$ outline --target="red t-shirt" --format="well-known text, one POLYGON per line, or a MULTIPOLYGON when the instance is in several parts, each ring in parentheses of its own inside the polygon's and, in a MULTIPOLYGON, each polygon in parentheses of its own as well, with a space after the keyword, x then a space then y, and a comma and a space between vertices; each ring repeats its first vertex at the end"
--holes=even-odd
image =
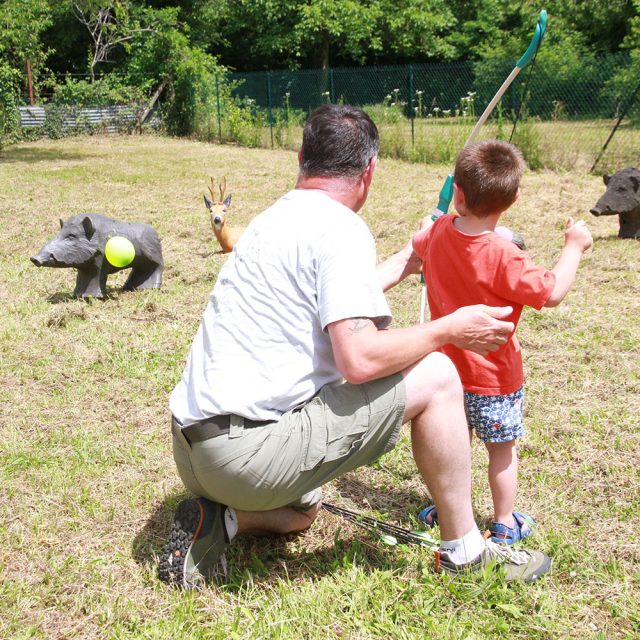
MULTIPOLYGON (((480 304, 499 307, 512 306, 514 311, 506 320, 517 325, 524 305, 540 310, 548 299, 555 285, 555 275, 548 270, 535 265, 525 252, 509 241, 494 233, 489 233, 473 236, 462 233, 453 225, 457 215, 443 215, 431 227, 414 235, 413 248, 422 260, 431 318, 435 320, 467 305, 480 304)), ((504 395, 515 391, 522 386, 524 379, 520 344, 513 332, 506 344, 485 356, 447 344, 441 349, 456 365, 465 390, 484 395, 504 395)))

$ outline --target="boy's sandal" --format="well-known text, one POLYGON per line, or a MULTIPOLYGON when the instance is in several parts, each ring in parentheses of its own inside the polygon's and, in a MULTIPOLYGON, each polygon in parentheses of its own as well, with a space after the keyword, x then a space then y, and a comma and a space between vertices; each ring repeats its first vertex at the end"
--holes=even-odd
POLYGON ((499 522, 492 522, 490 530, 491 536, 491 540, 496 543, 511 545, 517 542, 532 533, 535 522, 533 518, 527 514, 519 512, 513 512, 513 515, 515 523, 514 527, 509 527, 499 522))
POLYGON ((432 505, 425 508, 419 512, 418 517, 419 520, 428 527, 433 528, 438 524, 438 517, 435 505, 432 505))

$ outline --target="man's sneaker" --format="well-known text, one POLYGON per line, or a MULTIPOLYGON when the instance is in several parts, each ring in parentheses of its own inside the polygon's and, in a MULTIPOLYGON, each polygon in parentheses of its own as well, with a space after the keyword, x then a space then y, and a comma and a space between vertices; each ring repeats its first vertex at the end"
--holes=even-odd
POLYGON ((222 565, 222 573, 226 576, 226 561, 224 554, 228 542, 224 522, 225 506, 202 498, 185 500, 178 506, 166 545, 160 557, 158 571, 162 581, 188 589, 196 589, 201 587, 207 579, 215 576, 220 573, 219 569, 222 565))
POLYGON ((520 549, 516 550, 510 547, 487 540, 485 549, 477 558, 467 563, 461 564, 454 563, 446 551, 436 551, 436 571, 452 574, 457 574, 470 571, 477 571, 489 565, 499 567, 502 571, 507 582, 519 580, 526 582, 532 582, 536 580, 550 569, 551 561, 543 552, 520 549))

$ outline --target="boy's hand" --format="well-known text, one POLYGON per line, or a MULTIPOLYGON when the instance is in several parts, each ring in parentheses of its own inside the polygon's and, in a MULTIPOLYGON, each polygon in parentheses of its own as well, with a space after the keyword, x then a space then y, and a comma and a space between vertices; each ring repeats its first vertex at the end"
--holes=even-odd
POLYGON ((580 220, 574 222, 573 218, 569 217, 566 224, 565 233, 565 246, 574 246, 584 252, 592 246, 593 242, 592 236, 584 221, 580 220))

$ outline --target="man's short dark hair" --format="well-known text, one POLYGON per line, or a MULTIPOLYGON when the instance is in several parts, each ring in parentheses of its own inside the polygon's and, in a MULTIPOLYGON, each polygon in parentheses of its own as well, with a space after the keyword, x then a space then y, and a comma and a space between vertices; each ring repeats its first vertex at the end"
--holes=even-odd
POLYGON ((354 178, 362 174, 373 157, 377 155, 379 147, 379 135, 376 125, 364 111, 348 105, 324 104, 313 111, 309 116, 304 127, 300 163, 300 174, 311 177, 335 177, 354 178))

